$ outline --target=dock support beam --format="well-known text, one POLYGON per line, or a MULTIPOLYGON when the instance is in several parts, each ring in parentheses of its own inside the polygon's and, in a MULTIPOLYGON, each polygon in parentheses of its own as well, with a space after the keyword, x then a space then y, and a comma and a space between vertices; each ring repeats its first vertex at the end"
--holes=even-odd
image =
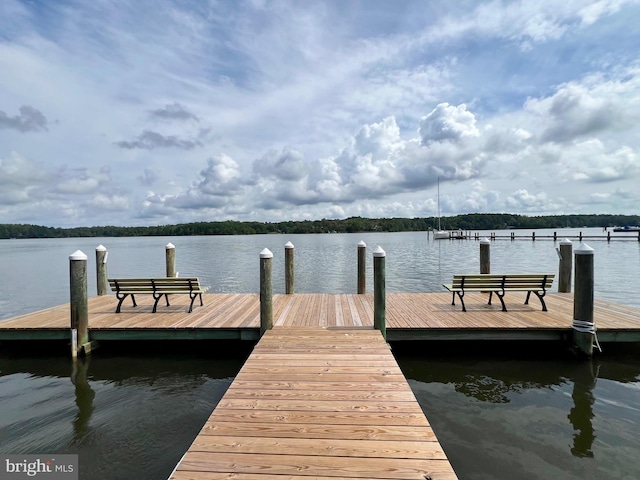
POLYGON ((165 247, 166 253, 166 277, 171 278, 176 277, 175 252, 175 247, 172 243, 168 243, 165 247))
POLYGON ((294 246, 291 242, 287 242, 284 247, 285 249, 285 294, 294 294, 294 246))
POLYGON ((89 343, 88 330, 88 308, 87 285, 87 256, 82 251, 78 250, 69 256, 70 264, 70 326, 72 334, 72 343, 71 347, 72 357, 76 358, 84 345, 89 343))
POLYGON ((272 262, 273 254, 269 249, 265 248, 260 253, 260 334, 261 336, 268 330, 272 329, 273 325, 272 282, 272 262))
POLYGON ((385 274, 385 269, 386 253, 379 245, 373 252, 374 282, 374 328, 380 331, 384 339, 386 340, 386 297, 385 274))
POLYGON ((561 293, 567 293, 571 292, 572 283, 571 278, 573 265, 572 242, 566 238, 560 242, 558 251, 559 259, 558 291, 561 293))
POLYGON ((107 277, 107 260, 108 254, 107 250, 103 245, 99 245, 96 249, 96 265, 97 295, 102 296, 107 294, 107 288, 108 284, 107 277))
POLYGON ((490 274, 490 244, 491 244, 490 240, 485 237, 480 240, 480 274, 490 274))
POLYGON ((364 241, 360 241, 357 246, 357 294, 366 294, 366 244, 364 241))
POLYGON ((587 357, 591 357, 593 353, 594 340, 597 346, 596 328, 593 321, 594 307, 594 250, 586 244, 581 244, 575 251, 575 290, 574 299, 573 330, 573 341, 578 353, 587 357))

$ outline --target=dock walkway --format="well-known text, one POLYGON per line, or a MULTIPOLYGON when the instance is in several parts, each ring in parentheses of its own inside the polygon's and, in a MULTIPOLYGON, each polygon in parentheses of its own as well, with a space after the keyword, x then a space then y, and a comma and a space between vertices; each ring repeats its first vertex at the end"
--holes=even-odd
POLYGON ((456 475, 381 333, 368 328, 275 327, 264 335, 172 475, 173 480, 223 479, 234 478, 251 480, 378 479, 456 480, 456 475))
MULTIPOLYGON (((505 297, 509 312, 502 312, 500 304, 486 305, 487 294, 469 294, 465 296, 468 312, 461 312, 459 304, 451 305, 451 293, 387 293, 386 298, 387 339, 391 341, 416 340, 533 340, 559 341, 570 335, 573 316, 573 295, 569 293, 550 293, 545 297, 549 311, 543 313, 536 299, 524 306, 524 296, 514 292, 505 297)), ((231 339, 258 340, 260 323, 259 294, 204 294, 204 307, 198 306, 189 314, 187 296, 175 296, 170 307, 160 306, 157 313, 151 313, 153 302, 152 296, 140 296, 137 308, 125 303, 120 314, 115 313, 117 301, 113 295, 89 297, 89 327, 91 340, 167 340, 231 339)), ((373 325, 373 294, 320 294, 302 293, 293 295, 277 294, 273 297, 274 326, 360 327, 373 325)), ((70 339, 70 306, 66 304, 0 321, 0 340, 70 339)), ((594 318, 600 342, 640 341, 640 310, 596 299, 594 309, 594 318)))

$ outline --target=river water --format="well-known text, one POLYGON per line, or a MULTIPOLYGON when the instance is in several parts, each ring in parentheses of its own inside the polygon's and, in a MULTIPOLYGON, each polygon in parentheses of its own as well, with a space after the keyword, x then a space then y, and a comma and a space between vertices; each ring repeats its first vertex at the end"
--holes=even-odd
MULTIPOLYGON (((557 346, 517 345, 512 350, 488 345, 469 350, 456 343, 438 346, 396 344, 393 351, 460 479, 638 479, 640 472, 636 457, 640 447, 640 349, 606 347, 603 354, 588 362, 578 362, 557 346)), ((251 344, 204 343, 194 345, 149 345, 142 352, 105 347, 75 369, 64 351, 34 353, 31 349, 0 349, 0 453, 78 453, 82 479, 166 479, 202 426, 250 352, 251 344)), ((274 252, 274 293, 284 292, 284 243, 295 243, 296 292, 355 292, 356 244, 363 239, 370 249, 380 244, 387 252, 386 285, 389 292, 439 291, 454 273, 478 272, 479 250, 477 241, 432 241, 423 233, 392 233, 202 237, 173 237, 0 240, 0 320, 69 301, 69 255, 79 249, 89 255, 89 292, 95 292, 94 248, 101 243, 108 249, 109 276, 164 276, 166 243, 176 245, 176 263, 180 276, 196 275, 215 292, 257 292, 259 283, 259 252, 266 247, 274 252)), ((635 237, 625 240, 584 240, 594 249, 595 297, 640 308, 640 244, 635 237)), ((539 238, 554 231, 536 230, 537 240, 497 240, 491 244, 491 271, 557 271, 558 261, 554 241, 539 238)), ((576 236, 579 230, 559 229, 558 237, 576 236)), ((600 229, 581 229, 584 235, 604 235, 600 229)), ((371 254, 368 258, 368 290, 372 288, 371 254)), ((517 235, 530 235, 532 231, 516 231, 517 235)))

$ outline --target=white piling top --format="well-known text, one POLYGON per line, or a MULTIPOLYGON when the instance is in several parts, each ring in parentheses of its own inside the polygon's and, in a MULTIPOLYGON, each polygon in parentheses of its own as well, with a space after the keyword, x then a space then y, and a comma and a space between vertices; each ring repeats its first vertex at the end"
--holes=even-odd
POLYGON ((285 245, 285 249, 292 249, 294 248, 294 244, 292 242, 288 241, 285 245))
POLYGON ((567 238, 566 238, 559 242, 560 245, 572 245, 572 242, 567 238))
POLYGON ((98 246, 97 246, 95 250, 98 251, 105 251, 107 250, 106 247, 105 247, 101 244, 98 246))
POLYGON ((168 243, 165 247, 167 250, 170 249, 175 249, 176 247, 172 243, 168 243))
POLYGON ((264 248, 260 253, 260 258, 263 259, 273 258, 273 254, 268 248, 264 248))
POLYGON ((489 244, 491 243, 489 239, 487 237, 483 237, 480 241, 479 243, 482 244, 489 244))
POLYGON ((82 261, 82 260, 86 261, 87 259, 87 255, 82 252, 81 250, 77 250, 69 256, 69 259, 72 260, 77 260, 82 261))
POLYGON ((585 243, 582 243, 578 248, 574 249, 574 254, 583 255, 593 255, 595 250, 585 243))
POLYGON ((365 247, 366 249, 366 244, 365 242, 361 240, 358 244, 358 247, 365 247))
POLYGON ((386 257, 386 253, 382 248, 381 246, 377 246, 373 251, 373 257, 386 257))

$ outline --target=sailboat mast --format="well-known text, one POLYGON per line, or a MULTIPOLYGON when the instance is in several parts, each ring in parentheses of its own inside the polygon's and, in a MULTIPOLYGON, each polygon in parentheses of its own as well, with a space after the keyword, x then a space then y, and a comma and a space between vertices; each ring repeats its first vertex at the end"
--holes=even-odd
POLYGON ((440 208, 439 189, 439 178, 438 176, 437 183, 437 197, 438 223, 438 231, 442 230, 441 229, 440 218, 440 208))

